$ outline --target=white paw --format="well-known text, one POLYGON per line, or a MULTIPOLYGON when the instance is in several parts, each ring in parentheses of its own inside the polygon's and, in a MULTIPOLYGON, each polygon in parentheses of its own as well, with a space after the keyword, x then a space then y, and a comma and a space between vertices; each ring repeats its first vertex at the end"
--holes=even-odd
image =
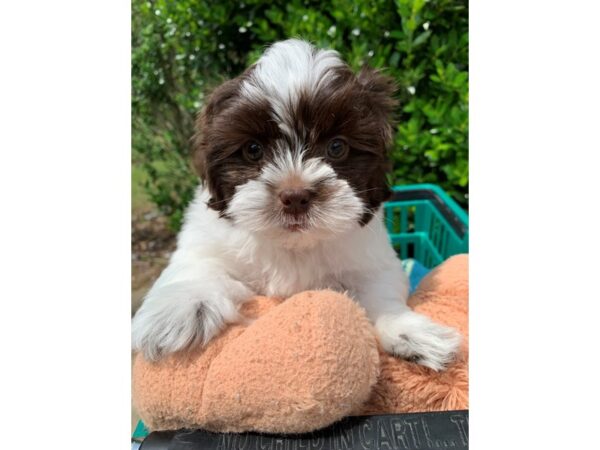
POLYGON ((462 336, 454 329, 435 323, 428 318, 412 311, 407 311, 399 315, 382 317, 377 320, 376 326, 382 345, 387 352, 430 368, 436 371, 442 370, 453 361, 459 349, 462 336))
POLYGON ((205 345, 222 330, 225 324, 237 321, 240 317, 234 300, 246 300, 252 293, 239 283, 216 286, 212 283, 180 282, 162 286, 156 286, 151 290, 133 319, 132 326, 132 348, 136 351, 141 351, 147 360, 157 360, 169 354, 201 344, 205 345))

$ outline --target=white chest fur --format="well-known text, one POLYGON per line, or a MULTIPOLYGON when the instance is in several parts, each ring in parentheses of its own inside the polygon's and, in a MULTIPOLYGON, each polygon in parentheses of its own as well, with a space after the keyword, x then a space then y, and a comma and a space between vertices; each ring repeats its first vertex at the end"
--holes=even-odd
POLYGON ((231 225, 229 221, 206 207, 206 193, 200 193, 188 212, 185 225, 179 237, 179 250, 173 256, 172 265, 183 259, 194 258, 211 259, 236 279, 245 283, 257 294, 287 297, 301 291, 310 289, 331 288, 338 290, 348 289, 353 282, 389 265, 390 259, 397 260, 389 243, 380 212, 365 226, 358 225, 353 229, 322 241, 314 242, 303 242, 300 232, 294 232, 285 246, 280 241, 264 236, 252 235, 231 225))

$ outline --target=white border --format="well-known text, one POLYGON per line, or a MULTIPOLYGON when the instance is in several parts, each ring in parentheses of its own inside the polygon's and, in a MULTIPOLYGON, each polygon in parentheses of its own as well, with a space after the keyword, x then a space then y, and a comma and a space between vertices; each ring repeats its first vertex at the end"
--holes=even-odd
MULTIPOLYGON (((9 2, 2 7, 0 91, 0 258, 2 279, 0 325, 3 364, 0 383, 3 417, 3 445, 11 449, 34 445, 37 440, 53 441, 62 448, 119 448, 130 445, 130 358, 129 349, 130 241, 130 14, 128 2, 9 2)), ((470 3, 471 143, 471 444, 474 449, 593 448, 599 399, 597 381, 599 288, 595 283, 600 259, 598 197, 599 112, 598 3, 591 1, 512 1, 470 3)))
POLYGON ((1 395, 3 448, 29 448, 40 447, 104 449, 129 448, 130 430, 130 39, 130 3, 114 0, 102 2, 60 1, 8 2, 2 6, 0 81, 0 193, 1 284, 0 341, 2 345, 1 395))
POLYGON ((559 2, 510 0, 502 2, 470 2, 470 231, 470 330, 471 358, 470 389, 470 439, 473 449, 569 449, 597 447, 598 369, 600 314, 600 288, 596 285, 600 256, 600 226, 598 176, 600 97, 598 3, 590 1, 559 2))

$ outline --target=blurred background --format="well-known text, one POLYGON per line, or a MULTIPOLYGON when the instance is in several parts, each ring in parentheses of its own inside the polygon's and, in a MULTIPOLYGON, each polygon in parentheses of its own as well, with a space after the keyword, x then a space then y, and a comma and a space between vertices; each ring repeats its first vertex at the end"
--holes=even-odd
POLYGON ((166 0, 146 1, 132 0, 132 207, 132 244, 133 248, 132 313, 136 310, 146 290, 164 266, 174 247, 174 235, 180 227, 184 210, 191 198, 197 179, 191 168, 189 140, 193 132, 194 117, 203 104, 205 93, 226 79, 236 76, 257 59, 267 44, 290 37, 302 37, 319 46, 337 49, 355 70, 365 64, 384 70, 397 80, 400 105, 397 112, 398 124, 392 151, 394 166, 391 182, 397 184, 430 182, 440 185, 464 207, 468 208, 468 11, 466 0, 358 0, 282 1, 248 0, 236 1, 166 0))

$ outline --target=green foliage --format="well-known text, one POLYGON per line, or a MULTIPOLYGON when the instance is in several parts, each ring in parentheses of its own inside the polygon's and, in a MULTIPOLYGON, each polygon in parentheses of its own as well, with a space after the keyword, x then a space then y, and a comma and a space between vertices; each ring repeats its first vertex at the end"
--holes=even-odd
POLYGON ((399 105, 397 131, 392 154, 394 166, 391 182, 398 184, 428 182, 439 184, 463 205, 467 204, 468 176, 468 15, 466 0, 326 0, 322 1, 280 0, 251 0, 214 2, 203 0, 133 0, 132 68, 133 88, 133 158, 147 173, 145 187, 152 201, 171 217, 173 228, 179 228, 183 209, 191 198, 196 179, 189 165, 189 139, 193 132, 193 119, 203 102, 205 92, 225 79, 235 76, 256 59, 268 43, 290 37, 303 37, 322 47, 335 48, 356 69, 365 64, 384 70, 397 80, 399 105))

